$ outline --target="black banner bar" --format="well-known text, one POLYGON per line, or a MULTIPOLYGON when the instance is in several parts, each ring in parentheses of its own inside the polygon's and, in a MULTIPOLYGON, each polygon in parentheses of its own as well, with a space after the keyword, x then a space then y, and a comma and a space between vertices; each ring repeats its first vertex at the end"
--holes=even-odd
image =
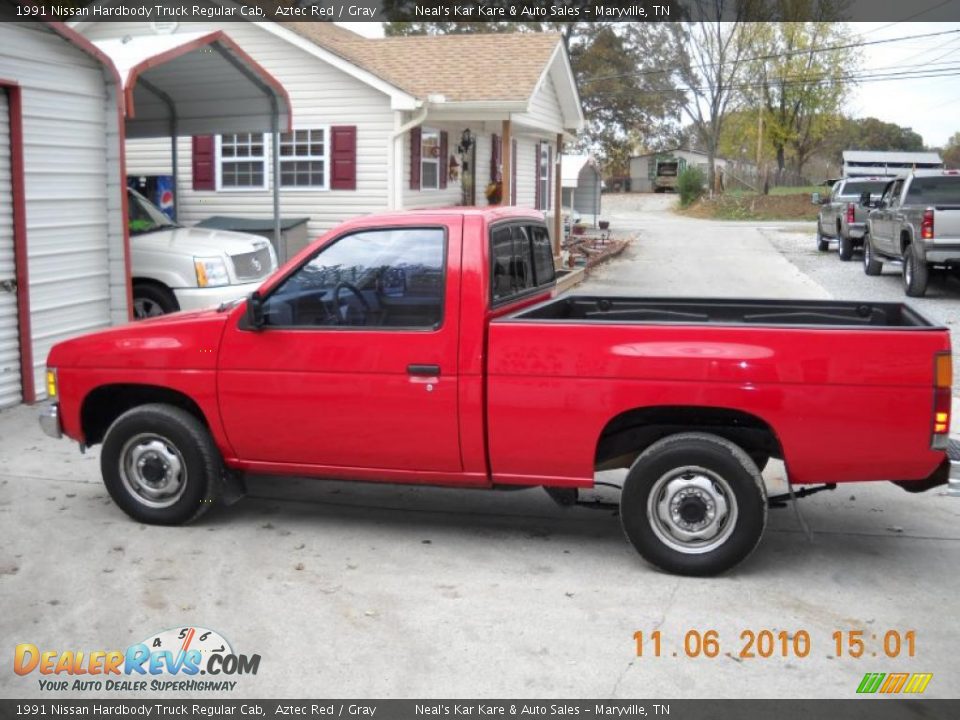
POLYGON ((818 21, 942 22, 960 20, 960 2, 953 0, 824 0, 802 4, 784 3, 780 0, 729 0, 705 2, 699 0, 173 0, 0 0, 0 17, 3 21, 66 20, 97 22, 140 20, 150 22, 194 22, 216 20, 236 21, 253 20, 325 22, 516 22, 539 21, 570 22, 660 22, 721 19, 766 22, 784 19, 818 21), (787 19, 782 16, 785 10, 791 13, 787 19))
POLYGON ((76 717, 105 718, 258 718, 269 720, 276 718, 335 718, 383 720, 418 720, 443 718, 521 720, 544 718, 619 718, 625 720, 644 718, 667 718, 671 720, 808 720, 813 717, 834 720, 901 720, 908 717, 929 720, 954 720, 960 716, 960 700, 937 700, 879 698, 871 700, 618 700, 316 700, 253 699, 243 700, 118 700, 114 699, 50 700, 0 700, 0 718, 53 718, 76 717))

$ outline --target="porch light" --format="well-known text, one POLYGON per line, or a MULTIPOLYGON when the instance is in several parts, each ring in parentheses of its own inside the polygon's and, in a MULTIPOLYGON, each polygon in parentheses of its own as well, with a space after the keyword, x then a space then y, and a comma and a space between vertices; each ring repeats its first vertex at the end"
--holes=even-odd
POLYGON ((459 145, 457 149, 459 154, 464 155, 468 153, 474 142, 474 138, 469 128, 466 128, 462 133, 459 145))

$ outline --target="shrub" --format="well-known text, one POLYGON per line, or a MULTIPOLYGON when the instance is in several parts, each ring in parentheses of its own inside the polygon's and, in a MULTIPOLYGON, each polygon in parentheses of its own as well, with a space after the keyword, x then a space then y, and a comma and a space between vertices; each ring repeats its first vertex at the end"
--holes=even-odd
POLYGON ((699 168, 693 167, 687 167, 678 176, 677 188, 680 196, 680 203, 681 207, 687 207, 703 195, 705 191, 705 179, 703 174, 699 168))

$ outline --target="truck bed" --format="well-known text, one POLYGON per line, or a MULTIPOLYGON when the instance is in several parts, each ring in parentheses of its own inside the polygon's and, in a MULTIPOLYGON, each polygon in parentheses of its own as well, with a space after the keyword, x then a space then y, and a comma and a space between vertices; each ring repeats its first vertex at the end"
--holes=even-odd
POLYGON ((931 329, 940 328, 906 304, 900 303, 802 300, 804 301, 658 298, 574 295, 567 295, 533 307, 512 315, 510 319, 524 320, 696 325, 709 324, 730 325, 815 327, 820 328, 864 328, 931 329))

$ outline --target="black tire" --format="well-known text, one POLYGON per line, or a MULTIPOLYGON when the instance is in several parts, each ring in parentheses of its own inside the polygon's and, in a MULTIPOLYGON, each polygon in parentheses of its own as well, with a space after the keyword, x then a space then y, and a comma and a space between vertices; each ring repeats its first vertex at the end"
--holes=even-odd
POLYGON ((223 471, 222 459, 207 428, 192 414, 179 408, 163 404, 148 404, 131 409, 117 418, 107 431, 101 454, 101 471, 105 486, 116 504, 133 519, 149 524, 176 525, 189 522, 199 517, 213 505, 220 491, 223 471), (164 495, 164 484, 174 486, 164 495), (133 472, 133 465, 138 465, 138 470, 133 472))
POLYGON ((180 309, 176 298, 170 290, 162 286, 150 283, 135 283, 133 287, 134 319, 143 319, 175 312, 180 309))
POLYGON ((877 276, 882 273, 883 263, 876 258, 869 235, 865 235, 863 242, 864 262, 863 266, 865 274, 869 276, 877 276))
POLYGON ((756 547, 764 531, 767 515, 766 491, 761 475, 754 462, 739 446, 720 437, 704 433, 683 433, 664 438, 647 448, 635 461, 628 474, 621 496, 621 521, 627 538, 646 560, 664 571, 687 576, 709 576, 723 573, 744 560, 756 547), (709 525, 716 524, 716 533, 704 542, 688 539, 679 539, 672 533, 684 531, 683 523, 688 521, 686 529, 712 530, 709 525), (726 506, 726 523, 713 519, 720 509, 721 498, 726 506), (680 512, 699 514, 701 519, 681 517, 680 512), (660 507, 677 520, 664 520, 660 507), (671 494, 669 487, 677 483, 671 494))
POLYGON ((854 247, 852 239, 843 235, 842 233, 838 233, 838 253, 841 261, 849 261, 853 258, 854 247))
POLYGON ((914 244, 909 244, 905 250, 903 258, 903 282, 906 295, 912 297, 921 297, 925 295, 929 279, 929 267, 920 249, 914 244))
POLYGON ((825 252, 829 250, 829 240, 823 236, 820 229, 819 221, 818 219, 816 237, 817 249, 821 252, 825 252))

